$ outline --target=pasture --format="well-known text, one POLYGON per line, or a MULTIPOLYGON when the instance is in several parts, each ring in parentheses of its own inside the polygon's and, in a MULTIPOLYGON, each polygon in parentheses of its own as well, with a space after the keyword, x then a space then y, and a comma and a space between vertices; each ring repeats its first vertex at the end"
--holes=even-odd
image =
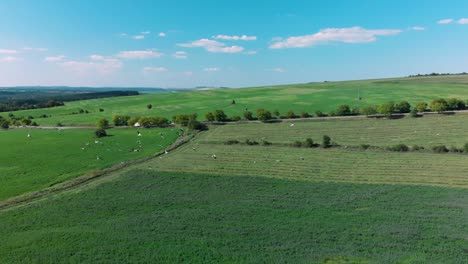
POLYGON ((8 198, 29 192, 45 188, 91 171, 109 167, 120 162, 141 158, 160 151, 175 141, 178 135, 179 129, 167 128, 169 129, 141 129, 142 137, 137 137, 137 129, 116 129, 108 130, 109 137, 94 139, 93 129, 70 129, 56 130, 34 129, 22 129, 0 130, 0 143, 2 147, 0 151, 0 201, 8 198), (139 148, 138 140, 142 141, 141 148, 139 148), (160 137, 161 132, 164 138, 160 137), (28 133, 32 137, 27 137, 28 133))
POLYGON ((217 109, 223 109, 229 116, 236 115, 242 116, 245 109, 253 111, 260 108, 265 108, 271 111, 278 110, 282 115, 289 110, 293 110, 298 114, 302 111, 306 111, 312 114, 317 110, 328 112, 336 109, 339 105, 347 104, 353 107, 379 104, 392 101, 408 100, 412 105, 422 101, 427 102, 440 97, 446 98, 455 97, 463 100, 468 99, 467 93, 468 75, 447 76, 389 79, 337 82, 328 82, 265 87, 234 89, 220 89, 201 91, 173 92, 114 98, 108 98, 69 102, 65 106, 46 109, 29 110, 13 112, 16 116, 34 116, 39 125, 55 125, 59 122, 66 125, 79 124, 93 124, 97 119, 104 118, 111 119, 114 114, 124 114, 132 116, 161 116, 169 118, 176 114, 198 113, 200 119, 204 119, 204 114, 217 109), (76 114, 80 109, 89 110, 89 114, 76 114), (152 104, 153 108, 149 111, 146 107, 147 104, 152 104), (36 118, 42 115, 50 115, 50 118, 36 118), (362 100, 358 101, 358 90, 362 100), (234 98, 237 104, 230 104, 234 98), (104 112, 99 112, 99 108, 103 108, 104 112))

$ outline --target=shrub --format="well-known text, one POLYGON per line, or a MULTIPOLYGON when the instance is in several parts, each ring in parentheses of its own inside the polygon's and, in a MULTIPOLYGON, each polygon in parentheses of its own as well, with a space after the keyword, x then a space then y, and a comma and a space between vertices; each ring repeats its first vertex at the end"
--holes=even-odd
POLYGON ((21 123, 27 126, 31 124, 32 123, 31 119, 23 118, 21 121, 21 123))
POLYGON ((395 112, 400 113, 409 113, 411 109, 411 105, 406 101, 401 101, 401 102, 396 104, 395 107, 395 112))
POLYGON ((79 113, 82 114, 84 113, 84 110, 83 109, 79 109, 79 113))
POLYGON ((378 106, 377 108, 377 112, 386 116, 389 117, 395 112, 394 104, 393 102, 389 102, 378 106))
POLYGON ((440 146, 436 146, 432 147, 433 152, 438 153, 445 153, 449 152, 449 151, 445 145, 438 145, 440 146))
POLYGON ((300 141, 296 141, 292 143, 291 146, 296 147, 302 147, 302 142, 300 141))
POLYGON ((257 145, 260 144, 256 141, 252 141, 248 139, 246 139, 245 142, 245 144, 250 145, 257 145))
POLYGON ((363 107, 361 113, 367 116, 372 115, 373 115, 377 114, 377 110, 375 106, 365 106, 367 107, 363 107))
POLYGON ((297 118, 297 117, 293 111, 291 110, 289 110, 286 114, 286 118, 292 119, 297 118))
POLYGON ((430 107, 432 111, 437 112, 442 112, 448 110, 448 104, 446 100, 444 99, 436 99, 432 101, 430 107))
POLYGON ((468 153, 468 143, 465 143, 463 149, 464 152, 467 153, 468 153))
POLYGON ((359 115, 360 113, 360 108, 356 106, 357 107, 353 107, 351 110, 351 115, 359 115))
POLYGON ((387 150, 401 152, 405 152, 409 151, 409 147, 407 145, 403 144, 398 144, 393 146, 387 147, 387 150))
POLYGON ((60 122, 59 122, 55 125, 58 127, 62 127, 64 125, 60 122))
POLYGON ((166 126, 169 122, 168 119, 167 119, 163 117, 141 117, 138 122, 139 122, 141 126, 148 128, 153 126, 160 127, 166 126))
POLYGON ((215 115, 215 120, 218 122, 224 122, 228 121, 228 117, 227 116, 224 112, 223 110, 215 110, 214 117, 215 115))
POLYGON ((267 146, 273 145, 272 144, 272 143, 266 140, 262 140, 262 145, 267 146))
POLYGON ((99 112, 104 112, 104 109, 103 108, 99 108, 99 112))
POLYGON ((186 114, 182 114, 173 116, 173 119, 174 123, 179 124, 183 126, 187 126, 190 120, 196 120, 197 118, 197 114, 195 113, 193 114, 189 114, 191 115, 186 114))
POLYGON ((322 139, 322 146, 323 148, 327 148, 331 147, 331 139, 328 135, 324 135, 322 139))
POLYGON ((318 117, 325 117, 328 115, 324 113, 318 110, 318 111, 315 112, 315 115, 318 117))
POLYGON ((241 143, 237 140, 229 140, 225 142, 225 145, 231 145, 237 144, 241 143))
POLYGON ((308 137, 305 141, 304 145, 306 146, 304 147, 313 148, 315 146, 314 143, 313 139, 309 138, 308 137))
POLYGON ((109 126, 109 121, 107 119, 103 118, 104 119, 100 119, 96 122, 96 126, 100 128, 105 128, 109 126))
POLYGON ((447 100, 447 109, 450 110, 461 110, 465 109, 466 105, 464 104, 466 103, 461 100, 455 98, 451 98, 447 100))
POLYGON ((140 117, 131 117, 133 118, 129 118, 127 122, 127 125, 130 126, 134 126, 139 121, 140 117))
MULTIPOLYGON (((127 125, 129 120, 130 120, 130 116, 118 115, 114 115, 112 119, 113 124, 116 126, 125 126, 127 125)), ((135 124, 137 122, 136 120, 135 124)))
POLYGON ((366 150, 370 148, 370 145, 368 144, 362 144, 358 147, 364 150, 366 150))
POLYGON ((307 118, 312 117, 308 112, 303 111, 300 113, 300 117, 303 118, 307 118))
POLYGON ((35 121, 31 123, 31 126, 39 126, 35 121))
POLYGON ((232 116, 231 119, 232 121, 236 122, 241 120, 241 117, 237 115, 236 116, 232 116))
POLYGON ((233 104, 236 104, 236 101, 233 99, 231 103, 231 104, 235 105, 233 104))
POLYGON ((195 119, 190 119, 187 125, 187 128, 193 130, 197 130, 201 131, 208 130, 208 128, 206 124, 200 122, 195 119))
POLYGON ((410 113, 410 117, 417 118, 415 117, 419 117, 419 116, 418 112, 416 108, 413 108, 410 113))
POLYGON ((280 117, 280 112, 277 110, 276 109, 273 113, 276 117, 280 117))
POLYGON ((420 151, 425 149, 423 146, 413 145, 411 149, 413 151, 420 151))
POLYGON ((96 130, 95 131, 94 133, 96 138, 106 137, 107 135, 106 130, 104 128, 100 128, 96 130))
POLYGON ((152 107, 152 104, 148 104, 147 107, 147 109, 150 109, 148 110, 152 109, 153 105, 152 107))
POLYGON ((254 120, 254 118, 252 112, 248 111, 244 111, 243 115, 245 119, 250 120, 254 120))
POLYGON ((351 110, 349 106, 347 105, 340 105, 336 111, 335 112, 336 115, 339 116, 346 116, 351 115, 351 110))
POLYGON ((5 120, 6 121, 3 121, 0 125, 2 129, 8 129, 10 124, 9 121, 5 120))
POLYGON ((215 119, 215 117, 213 113, 211 112, 205 114, 205 119, 210 122, 213 122, 215 119))
POLYGON ((268 111, 264 109, 258 109, 257 112, 257 119, 263 122, 266 122, 272 119, 272 117, 271 112, 268 111))
POLYGON ((424 102, 419 102, 421 103, 416 104, 415 109, 417 109, 418 112, 425 112, 428 106, 428 104, 424 102))
POLYGON ((463 151, 463 149, 460 149, 454 146, 451 146, 449 150, 450 152, 457 153, 462 153, 463 151))

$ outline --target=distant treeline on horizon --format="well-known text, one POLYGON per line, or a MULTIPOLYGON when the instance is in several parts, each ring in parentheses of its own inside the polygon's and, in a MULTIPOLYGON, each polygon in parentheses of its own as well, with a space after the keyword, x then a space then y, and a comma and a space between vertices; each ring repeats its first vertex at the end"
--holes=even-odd
POLYGON ((468 73, 464 72, 458 73, 437 73, 433 72, 433 73, 426 74, 422 74, 410 75, 407 77, 425 77, 436 76, 440 76, 457 75, 464 75, 468 74, 468 73))

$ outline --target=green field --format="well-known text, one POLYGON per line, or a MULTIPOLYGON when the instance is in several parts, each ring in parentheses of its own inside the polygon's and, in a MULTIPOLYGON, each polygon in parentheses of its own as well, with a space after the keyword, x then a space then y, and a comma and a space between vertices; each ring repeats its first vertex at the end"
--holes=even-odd
POLYGON ((65 129, 61 130, 27 129, 0 130, 0 143, 2 147, 0 151, 0 201, 18 195, 33 191, 42 189, 94 170, 105 168, 120 162, 141 158, 160 151, 176 140, 179 129, 157 129, 141 130, 142 137, 137 138, 137 129, 116 129, 108 130, 109 137, 97 139, 99 143, 95 144, 94 131, 89 129, 65 129), (137 140, 142 141, 142 148, 137 152, 133 151, 140 148, 137 140), (159 134, 163 132, 164 140, 159 134), (30 134, 30 139, 26 136, 30 134))
POLYGON ((93 124, 100 118, 106 118, 111 119, 113 114, 124 114, 134 116, 164 116, 170 118, 175 114, 198 113, 202 120, 205 113, 218 109, 222 109, 229 115, 241 115, 246 108, 254 111, 259 108, 265 108, 271 110, 278 110, 283 114, 289 110, 294 110, 298 114, 302 111, 313 113, 317 110, 328 112, 334 110, 341 104, 348 104, 352 106, 359 106, 372 105, 392 101, 406 100, 414 104, 422 101, 429 102, 435 98, 451 98, 468 99, 468 75, 389 79, 302 84, 268 87, 235 89, 221 89, 205 91, 163 93, 126 97, 69 102, 63 107, 13 112, 18 116, 29 116, 38 117, 45 114, 53 117, 34 120, 41 125, 56 125, 59 121, 63 124, 93 124), (88 110, 90 114, 72 114, 80 109, 88 110), (153 104, 153 110, 146 109, 147 104, 153 104), (362 101, 357 101, 359 88, 362 101), (232 99, 236 100, 236 105, 231 105, 232 99), (98 108, 103 108, 105 112, 99 112, 98 108))

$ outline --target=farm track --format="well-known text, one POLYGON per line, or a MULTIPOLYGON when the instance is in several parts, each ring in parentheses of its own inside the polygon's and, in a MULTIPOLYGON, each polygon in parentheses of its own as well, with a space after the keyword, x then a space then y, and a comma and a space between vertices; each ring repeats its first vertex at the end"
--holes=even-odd
MULTIPOLYGON (((161 151, 153 155, 135 160, 121 163, 108 168, 92 172, 62 183, 57 184, 45 189, 38 191, 14 197, 0 202, 0 212, 22 206, 66 192, 76 190, 92 183, 110 176, 115 175, 126 170, 143 163, 159 157, 165 155, 165 151, 161 151)), ((197 135, 190 135, 180 138, 166 149, 168 151, 172 151, 187 143, 197 135)))

